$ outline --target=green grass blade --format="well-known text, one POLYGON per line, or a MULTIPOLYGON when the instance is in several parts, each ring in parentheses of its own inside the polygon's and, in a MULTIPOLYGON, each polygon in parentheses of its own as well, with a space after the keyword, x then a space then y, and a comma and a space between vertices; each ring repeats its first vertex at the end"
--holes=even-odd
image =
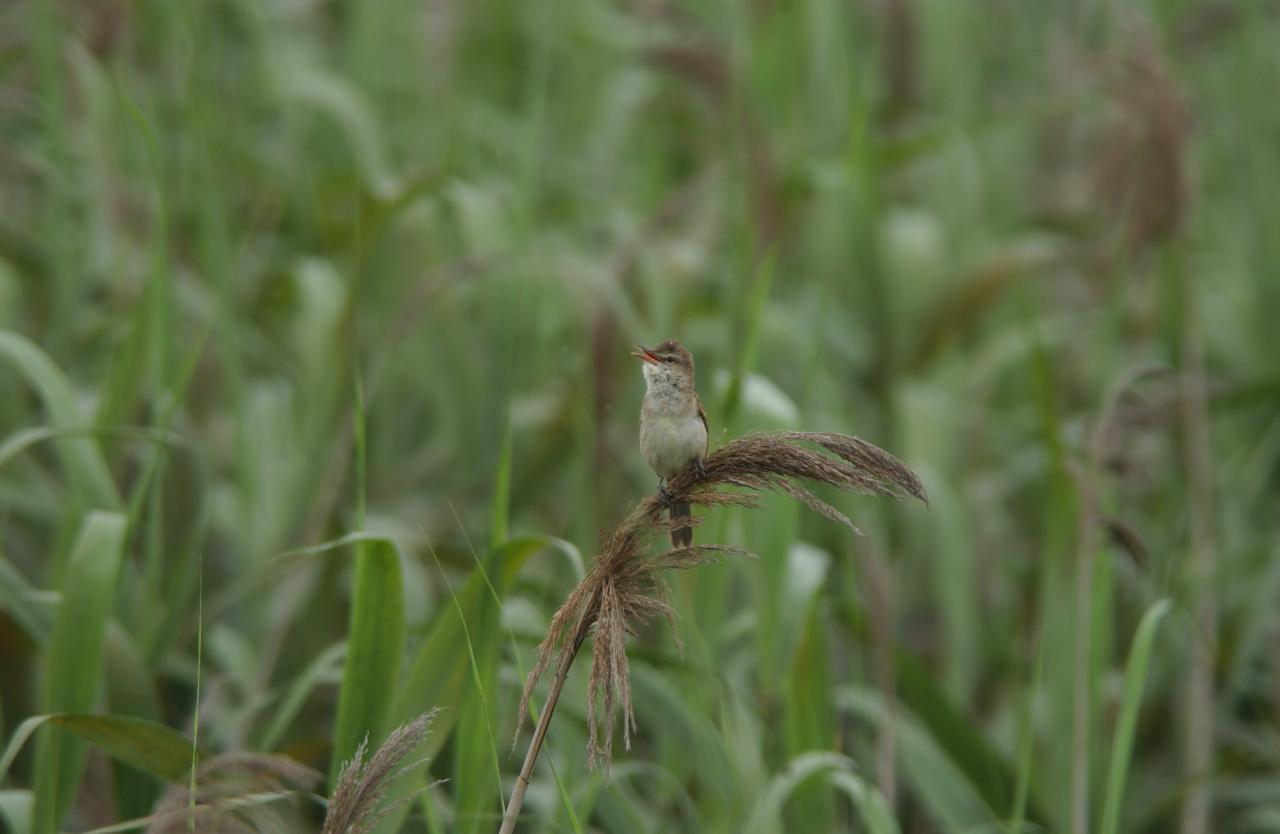
POLYGON ((398 552, 390 541, 379 540, 359 543, 347 655, 341 686, 331 765, 331 781, 335 780, 343 764, 351 758, 362 739, 368 736, 371 749, 376 748, 387 728, 388 709, 397 684, 404 637, 404 596, 398 552))
POLYGON ((35 589, 21 573, 0 552, 0 611, 6 612, 27 634, 32 640, 41 645, 46 644, 53 630, 52 618, 48 610, 34 599, 35 589))
POLYGON ((853 761, 842 755, 829 752, 811 752, 798 755, 790 761, 784 771, 773 778, 759 797, 747 818, 744 830, 748 834, 761 834, 783 830, 782 812, 788 801, 804 786, 817 776, 833 771, 852 771, 853 761))
POLYGON ((185 776, 191 765, 193 750, 192 742, 179 732, 162 724, 135 716, 112 714, 64 713, 31 717, 17 727, 0 759, 0 781, 4 778, 20 750, 37 730, 45 726, 57 727, 84 742, 92 744, 114 758, 167 781, 178 782, 185 776))
MULTIPOLYGON (((104 678, 107 708, 111 713, 132 716, 158 722, 163 721, 163 709, 155 681, 140 648, 126 629, 114 620, 109 622, 106 634, 104 678)), ((147 815, 159 795, 159 785, 144 773, 127 763, 115 762, 112 767, 117 819, 125 819, 147 815)))
MULTIPOLYGON (((1041 827, 1047 826, 1045 815, 1037 797, 1030 795, 1029 785, 1020 785, 1024 792, 1020 801, 1017 796, 1021 775, 1019 769, 993 746, 975 726, 962 707, 951 699, 942 684, 919 657, 899 646, 895 652, 895 675, 898 699, 938 747, 962 773, 987 806, 1006 818, 1015 812, 1041 827)), ((866 628, 854 628, 860 646, 868 646, 866 628)))
POLYGON ((496 475, 491 508, 490 550, 495 550, 507 540, 510 500, 511 462, 513 453, 512 444, 512 432, 509 422, 504 428, 502 447, 496 475))
MULTIPOLYGON (((473 622, 490 593, 485 575, 474 569, 458 594, 459 607, 444 606, 418 651, 391 710, 391 721, 395 724, 403 723, 425 709, 437 706, 443 710, 434 723, 426 747, 433 754, 447 739, 457 712, 451 708, 460 705, 470 663, 464 640, 462 621, 473 622)), ((503 594, 519 570, 532 555, 548 544, 543 537, 520 537, 504 545, 494 563, 501 567, 490 575, 497 593, 503 594)))
MULTIPOLYGON (((584 830, 570 794, 552 758, 547 758, 558 793, 565 808, 572 830, 577 834, 584 834, 584 830)), ((583 575, 583 564, 581 555, 571 543, 550 537, 539 537, 548 545, 561 553, 575 571, 576 578, 580 580, 583 575)), ((526 677, 526 671, 520 660, 519 647, 514 634, 508 626, 505 630, 517 671, 517 680, 524 681, 526 677)), ((500 610, 502 605, 502 598, 493 584, 479 557, 473 552, 477 568, 484 580, 491 599, 500 610)), ((532 697, 528 707, 528 717, 532 725, 536 725, 541 710, 532 697)), ((423 807, 432 808, 429 795, 424 791, 423 807)))
POLYGON ((131 715, 155 721, 163 721, 163 710, 160 696, 140 648, 129 633, 117 621, 110 621, 107 627, 104 646, 104 654, 106 661, 103 677, 108 708, 113 713, 131 715))
POLYGON ((181 436, 161 430, 130 426, 119 426, 91 428, 55 428, 39 426, 21 430, 8 437, 0 446, 0 468, 4 467, 20 454, 39 444, 50 440, 79 437, 132 439, 147 440, 159 444, 163 443, 175 446, 183 445, 185 441, 181 436))
POLYGON ((743 802, 740 784, 739 765, 725 744, 721 730, 671 678, 646 663, 634 663, 631 670, 633 691, 639 723, 662 737, 672 750, 669 760, 672 768, 681 768, 675 774, 682 779, 694 778, 706 796, 731 807, 743 802))
MULTIPOLYGON (((970 717, 949 698, 946 692, 918 659, 904 651, 898 650, 895 667, 899 699, 908 707, 934 740, 983 798, 984 802, 1003 816, 1009 813, 1015 802, 1017 776, 1011 763, 998 752, 974 725, 970 717)), ((1027 816, 1038 824, 1044 815, 1036 803, 1031 803, 1027 816)))
POLYGON ((1016 757, 1016 779, 1012 809, 1008 815, 1006 831, 1010 834, 1019 834, 1023 829, 1023 824, 1028 815, 1027 810, 1030 796, 1033 766, 1033 756, 1035 739, 1034 712, 1035 704, 1043 683, 1045 659, 1044 641, 1042 636, 1035 640, 1034 663, 1030 681, 1021 699, 1018 712, 1018 743, 1016 757))
MULTIPOLYGON (((115 597, 126 527, 125 517, 117 513, 93 512, 87 517, 71 554, 60 608, 46 660, 43 703, 46 714, 86 712, 93 708, 101 688, 105 633, 115 597)), ((69 736, 45 732, 38 741, 36 757, 34 833, 53 834, 74 797, 84 764, 83 743, 69 736)))
POLYGON ((168 781, 179 781, 186 774, 192 761, 193 749, 191 741, 178 731, 161 724, 134 716, 118 715, 61 715, 50 718, 50 723, 71 732, 117 759, 168 781))
POLYGON ((649 832, 653 829, 648 825, 651 815, 644 803, 636 798, 633 791, 628 790, 626 786, 619 786, 614 789, 601 792, 596 805, 596 816, 601 821, 603 830, 608 831, 639 832, 649 832))
POLYGON ((345 643, 338 643, 321 652, 293 682, 279 707, 272 716, 271 721, 260 737, 256 740, 255 747, 265 751, 271 751, 275 749, 302 708, 308 696, 319 684, 331 676, 341 682, 339 670, 347 648, 345 643))
POLYGON ((874 785, 869 784, 853 773, 841 770, 835 770, 830 775, 831 782, 848 796, 858 811, 869 834, 900 834, 900 830, 885 798, 874 785))
MULTIPOLYGON (((643 761, 629 760, 611 767, 607 783, 603 773, 596 773, 585 777, 578 787, 578 803, 586 805, 588 818, 597 807, 601 813, 597 816, 608 819, 611 815, 610 806, 613 797, 619 797, 632 806, 635 811, 640 810, 626 796, 641 794, 652 803, 668 806, 674 810, 672 828, 684 834, 699 834, 702 830, 696 805, 687 785, 675 774, 663 767, 643 761)), ((652 826, 643 825, 645 815, 641 812, 639 819, 641 826, 629 825, 611 825, 605 830, 652 830, 652 826)))
POLYGON ((734 428, 746 378, 754 367, 759 337, 775 272, 776 250, 770 250, 761 258, 751 279, 751 283, 740 311, 740 333, 734 357, 733 372, 724 396, 721 413, 724 423, 721 428, 734 428))
MULTIPOLYGON (((831 699, 832 686, 828 647, 822 606, 811 600, 807 606, 808 614, 786 678, 786 700, 783 712, 787 750, 791 755, 828 748, 837 737, 831 699)), ((825 831, 831 829, 835 816, 835 802, 828 786, 816 781, 809 781, 796 788, 793 801, 787 809, 787 827, 793 830, 825 831)))
POLYGON ((3 754, 0 754, 0 783, 4 780, 15 758, 32 735, 47 720, 49 716, 35 716, 26 720, 17 726, 12 734, 3 754))
MULTIPOLYGON (((473 623, 480 619, 485 606, 492 605, 488 583, 492 581, 494 590, 501 599, 520 569, 530 557, 548 544, 544 537, 523 537, 510 541, 496 552, 491 563, 497 567, 487 576, 478 569, 471 572, 465 584, 457 593, 457 605, 444 606, 418 651, 407 675, 400 683, 399 693, 392 706, 390 723, 398 725, 427 709, 437 707, 441 710, 426 741, 410 758, 420 761, 434 756, 448 740, 457 724, 472 666, 463 623, 473 623)), ((387 816, 377 831, 397 831, 407 807, 402 805, 387 816)), ((416 777, 402 779, 389 796, 391 803, 407 794, 421 782, 416 777)))
MULTIPOLYGON (((16 368, 39 395, 55 427, 66 430, 89 428, 89 422, 77 409, 73 390, 68 380, 52 359, 33 343, 19 335, 8 331, 0 331, 0 357, 16 368)), ((77 438, 59 443, 57 449, 68 478, 81 498, 97 509, 118 510, 123 507, 123 502, 96 442, 89 438, 77 438)))
POLYGON ((197 573, 197 602, 194 704, 192 728, 192 742, 189 770, 188 789, 188 809, 194 807, 196 799, 198 760, 198 749, 200 738, 200 719, 201 689, 203 678, 204 631, 205 623, 203 586, 204 582, 203 553, 198 556, 197 573))
POLYGON ((14 834, 28 834, 31 828, 33 796, 29 790, 0 790, 0 823, 4 823, 0 827, 14 834))
POLYGON ((438 798, 432 796, 432 789, 428 788, 420 793, 418 797, 418 804, 422 812, 423 823, 428 834, 445 834, 446 830, 440 811, 438 798))
MULTIPOLYGON (((998 819, 976 788, 929 732, 909 711, 899 708, 894 714, 901 765, 905 776, 940 830, 949 831, 976 830, 998 830, 998 819)), ((881 695, 867 688, 850 686, 836 690, 836 704, 870 724, 890 720, 881 695)))
POLYGON ((1145 683, 1147 670, 1159 624, 1170 609, 1169 599, 1162 599, 1151 606, 1143 616, 1136 631, 1126 668, 1124 694, 1112 747, 1100 834, 1115 834, 1118 830, 1120 811, 1134 739, 1136 722, 1145 683))
POLYGON ((355 448, 356 483, 356 519, 358 528, 363 529, 366 524, 367 458, 367 441, 365 427, 366 411, 364 390, 358 362, 353 359, 352 373, 354 402, 353 409, 353 440, 355 448))
MULTIPOLYGON (((487 808, 502 807, 503 791, 500 760, 493 726, 496 720, 498 676, 502 643, 500 598, 492 590, 473 617, 466 616, 446 576, 445 581, 462 624, 464 641, 467 648, 473 688, 462 703, 456 733, 455 773, 457 787, 455 801, 458 831, 473 834, 490 825, 485 813, 487 808), (491 804, 496 783, 497 804, 491 804)), ((478 564, 476 570, 489 582, 483 564, 478 564)))

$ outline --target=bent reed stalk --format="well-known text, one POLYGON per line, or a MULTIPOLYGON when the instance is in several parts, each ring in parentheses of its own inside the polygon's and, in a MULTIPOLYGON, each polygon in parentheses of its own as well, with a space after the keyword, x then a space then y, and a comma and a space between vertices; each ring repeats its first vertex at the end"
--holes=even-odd
MULTIPOLYGON (((625 639, 636 627, 663 616, 680 646, 663 571, 696 567, 727 554, 751 555, 739 547, 715 544, 692 545, 650 554, 647 545, 658 534, 699 523, 696 517, 666 518, 667 502, 655 495, 644 499, 605 540, 590 572, 573 588, 552 618, 522 692, 516 746, 534 688, 555 656, 557 664, 547 697, 505 812, 499 834, 512 834, 560 693, 577 653, 592 630, 592 661, 587 691, 588 765, 594 771, 611 761, 614 724, 620 711, 626 749, 636 726, 632 707, 625 639)), ((831 433, 772 432, 749 434, 730 442, 705 458, 703 475, 691 468, 667 481, 668 500, 696 505, 756 507, 760 494, 779 491, 805 503, 813 510, 858 532, 847 516, 812 492, 802 481, 824 484, 846 491, 902 499, 913 497, 928 502, 919 478, 893 455, 857 437, 831 433), (831 455, 816 451, 801 444, 816 444, 831 455)))

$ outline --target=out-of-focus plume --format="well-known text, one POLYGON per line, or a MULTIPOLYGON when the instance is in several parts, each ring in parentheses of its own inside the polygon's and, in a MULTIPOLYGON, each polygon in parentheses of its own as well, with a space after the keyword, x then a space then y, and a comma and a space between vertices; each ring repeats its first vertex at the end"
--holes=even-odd
POLYGON ((1191 195, 1188 160, 1192 122, 1189 107, 1175 80, 1167 59, 1149 26, 1134 23, 1115 58, 1108 61, 1104 78, 1114 108, 1102 132, 1102 147, 1092 176, 1096 193, 1114 221, 1123 225, 1127 245, 1136 250, 1176 235, 1188 212, 1191 195))
POLYGON ((184 834, 190 830, 211 834, 252 834, 259 831, 282 831, 287 829, 274 805, 297 791, 314 789, 323 780, 320 773, 283 756, 252 753, 224 753, 205 760, 195 769, 194 792, 189 785, 171 786, 158 801, 146 834, 184 834))

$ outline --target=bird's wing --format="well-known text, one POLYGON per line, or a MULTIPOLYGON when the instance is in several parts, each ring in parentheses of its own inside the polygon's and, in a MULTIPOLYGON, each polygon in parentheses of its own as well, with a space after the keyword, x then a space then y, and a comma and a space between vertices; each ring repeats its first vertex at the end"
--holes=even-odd
POLYGON ((698 416, 701 420, 704 426, 704 433, 707 439, 704 449, 704 458, 709 450, 709 431, 707 417, 705 409, 695 390, 694 394, 698 416))

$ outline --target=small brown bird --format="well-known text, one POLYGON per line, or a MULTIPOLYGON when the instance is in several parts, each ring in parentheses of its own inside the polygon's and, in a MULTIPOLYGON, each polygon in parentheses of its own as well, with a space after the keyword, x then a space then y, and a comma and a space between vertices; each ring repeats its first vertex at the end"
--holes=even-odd
MULTIPOLYGON (((704 475, 703 460, 708 450, 707 417, 694 387, 694 366, 692 354, 676 341, 669 340, 651 349, 637 346, 632 355, 644 360, 643 372, 647 387, 640 414, 640 448, 646 461, 659 477, 658 491, 669 505, 672 520, 691 516, 688 502, 674 502, 666 489, 666 481, 691 465, 704 475)), ((690 546, 693 538, 692 526, 671 531, 672 546, 690 546)))

